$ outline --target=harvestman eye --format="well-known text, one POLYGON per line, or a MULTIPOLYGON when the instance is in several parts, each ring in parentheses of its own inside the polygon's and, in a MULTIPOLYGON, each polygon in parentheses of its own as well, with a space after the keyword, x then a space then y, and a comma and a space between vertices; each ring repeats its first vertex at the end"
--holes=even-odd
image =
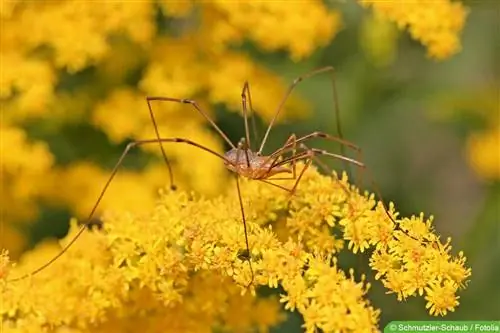
MULTIPOLYGON (((352 143, 343 139, 340 124, 340 114, 333 67, 328 66, 316 70, 297 78, 291 83, 276 109, 257 151, 252 151, 253 147, 248 124, 249 110, 253 113, 249 82, 245 82, 241 93, 242 101, 242 109, 244 120, 245 135, 236 146, 199 105, 196 101, 188 99, 180 99, 168 97, 147 97, 146 99, 152 123, 155 130, 156 138, 143 140, 132 141, 126 147, 112 170, 110 175, 85 221, 72 239, 62 248, 60 252, 49 261, 30 273, 10 280, 15 281, 21 280, 36 274, 49 266, 65 253, 77 240, 92 222, 98 207, 128 153, 137 146, 159 144, 162 156, 168 170, 170 186, 172 190, 176 189, 172 167, 163 146, 164 143, 179 143, 198 148, 221 159, 228 170, 234 174, 236 181, 236 186, 240 207, 245 239, 245 250, 237 257, 248 262, 251 276, 250 280, 246 287, 252 286, 255 277, 252 264, 251 247, 248 239, 247 224, 240 185, 240 177, 263 182, 286 191, 291 195, 295 193, 304 174, 313 162, 328 172, 328 168, 317 157, 326 156, 342 161, 347 165, 353 165, 363 170, 367 169, 361 161, 361 149, 352 143), (330 73, 332 85, 334 102, 334 109, 337 126, 337 136, 317 131, 301 136, 292 133, 282 146, 268 155, 262 155, 266 142, 278 116, 282 111, 287 100, 297 85, 302 81, 322 73, 330 73), (152 106, 152 101, 188 104, 204 117, 211 126, 231 148, 223 155, 201 144, 186 138, 162 138, 159 132, 152 106), (341 153, 337 154, 324 150, 307 147, 306 142, 316 138, 326 140, 340 144, 341 153), (359 155, 357 160, 345 156, 344 148, 352 149, 359 155), (293 186, 289 188, 276 183, 277 180, 293 180, 293 186), (296 166, 299 161, 303 162, 301 167, 296 166)), ((394 221, 387 210, 384 205, 385 211, 390 219, 394 221)))

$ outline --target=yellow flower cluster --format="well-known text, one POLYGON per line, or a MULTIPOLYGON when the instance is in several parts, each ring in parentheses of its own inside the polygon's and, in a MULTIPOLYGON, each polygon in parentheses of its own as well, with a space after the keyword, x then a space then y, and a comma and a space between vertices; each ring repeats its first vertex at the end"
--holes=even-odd
MULTIPOLYGON (((430 314, 444 315, 458 305, 456 293, 470 275, 470 269, 465 267, 465 257, 460 253, 458 257, 451 257, 449 240, 443 245, 432 231, 431 220, 424 221, 423 216, 399 219, 391 207, 394 223, 370 194, 362 195, 343 178, 321 175, 311 167, 304 176, 297 193, 292 197, 285 191, 257 181, 242 180, 242 190, 254 276, 253 280, 248 262, 242 255, 246 247, 239 205, 234 182, 224 195, 211 199, 180 191, 162 191, 156 206, 151 212, 142 214, 122 213, 108 213, 105 217, 102 231, 87 232, 55 263, 31 278, 2 285, 3 304, 0 313, 4 319, 4 332, 61 332, 121 332, 147 327, 149 332, 177 332, 192 331, 209 332, 213 329, 242 331, 257 327, 262 333, 283 319, 278 302, 283 303, 285 309, 301 312, 306 332, 376 332, 380 311, 372 307, 365 296, 370 285, 363 277, 356 281, 353 269, 347 274, 338 268, 333 249, 340 250, 343 246, 336 243, 331 231, 338 230, 353 252, 371 250, 371 265, 389 292, 398 293, 398 299, 425 293, 430 314), (284 292, 278 301, 272 298, 254 298, 257 286, 282 287, 284 292), (273 230, 276 222, 284 219, 289 232, 287 240, 282 242, 273 230), (249 293, 245 287, 252 281, 249 293)), ((61 247, 46 244, 25 256, 18 266, 11 269, 6 279, 31 271, 57 253, 61 247)), ((72 230, 64 242, 68 242, 77 230, 75 221, 72 230)))
POLYGON ((382 279, 384 286, 388 287, 390 293, 397 293, 398 300, 402 300, 410 296, 426 294, 427 306, 431 315, 446 315, 447 311, 453 311, 458 304, 456 293, 459 288, 464 286, 471 273, 471 269, 464 266, 466 259, 461 251, 457 257, 452 257, 449 253, 451 249, 450 239, 444 244, 439 243, 436 235, 432 233, 432 218, 425 221, 422 213, 418 218, 414 217, 402 219, 399 223, 401 230, 394 231, 392 239, 384 244, 379 243, 370 260, 370 266, 377 272, 376 279, 382 279))
POLYGON ((445 59, 460 51, 461 47, 460 42, 460 34, 463 28, 468 11, 460 2, 453 2, 449 0, 438 0, 428 1, 424 0, 406 1, 388 1, 366 0, 358 0, 365 7, 372 6, 376 14, 380 15, 385 19, 395 22, 400 29, 408 29, 412 37, 426 46, 430 57, 440 60, 445 59))
POLYGON ((265 50, 274 51, 283 49, 289 51, 292 59, 299 60, 311 54, 318 45, 326 45, 341 27, 341 18, 339 13, 335 11, 329 12, 319 1, 311 1, 307 2, 295 1, 285 5, 279 1, 234 2, 221 0, 211 2, 217 12, 217 16, 227 18, 226 22, 221 23, 215 31, 213 42, 238 42, 246 38, 255 42, 265 50), (275 35, 274 31, 283 31, 275 35), (254 23, 257 17, 258 24, 254 23))
POLYGON ((18 228, 5 222, 11 220, 28 221, 37 215, 36 203, 44 194, 44 189, 47 183, 46 176, 53 164, 53 159, 47 146, 44 142, 29 142, 25 132, 14 126, 2 123, 0 127, 1 136, 0 145, 0 179, 1 183, 0 192, 1 201, 0 212, 1 219, 0 224, 0 242, 1 246, 10 250, 12 256, 17 256, 25 245, 18 228))
POLYGON ((468 138, 467 151, 470 163, 475 172, 483 178, 489 180, 496 180, 500 179, 500 121, 497 121, 497 124, 483 132, 474 134, 468 138))
MULTIPOLYGON (((252 94, 255 109, 265 120, 270 118, 286 88, 284 81, 233 46, 247 39, 265 51, 282 49, 288 51, 296 59, 307 57, 319 46, 325 45, 337 33, 340 19, 338 13, 330 11, 319 1, 295 2, 283 7, 271 2, 239 4, 223 2, 160 1, 118 2, 101 0, 98 5, 91 1, 2 1, 0 12, 0 62, 2 66, 0 80, 0 96, 2 103, 2 151, 2 158, 15 156, 30 161, 28 168, 35 168, 37 172, 30 172, 23 168, 8 169, 9 184, 3 188, 1 207, 11 207, 2 222, 5 230, 0 245, 10 249, 14 258, 21 248, 15 225, 21 221, 36 220, 37 199, 67 205, 80 216, 90 210, 109 171, 87 161, 73 160, 64 166, 47 164, 54 158, 49 148, 30 143, 26 125, 37 128, 38 133, 53 135, 68 126, 85 125, 104 132, 113 143, 120 144, 129 139, 154 138, 154 133, 145 99, 149 95, 196 99, 210 116, 210 104, 223 104, 235 111, 241 108, 240 95, 244 80, 252 82, 252 94), (309 13, 311 25, 296 24, 302 13, 309 13), (256 29, 248 20, 261 22, 266 31, 256 29), (60 183, 71 184, 60 191, 54 190, 60 183), (28 145, 36 146, 37 154, 29 152, 28 145)), ((172 144, 165 147, 174 169, 177 185, 211 195, 218 193, 225 178, 224 169, 220 161, 190 147, 172 144)), ((188 137, 217 151, 222 152, 221 140, 207 127, 205 119, 188 105, 155 102, 153 106, 162 137, 188 137)), ((165 185, 167 174, 163 162, 159 159, 143 172, 128 171, 119 175, 102 207, 120 209, 135 199, 138 208, 153 207, 152 188, 165 185), (119 183, 133 185, 125 190, 119 183)), ((307 106, 296 97, 291 97, 286 116, 296 116, 307 112, 307 106)), ((158 146, 151 145, 145 149, 158 154, 158 146)))

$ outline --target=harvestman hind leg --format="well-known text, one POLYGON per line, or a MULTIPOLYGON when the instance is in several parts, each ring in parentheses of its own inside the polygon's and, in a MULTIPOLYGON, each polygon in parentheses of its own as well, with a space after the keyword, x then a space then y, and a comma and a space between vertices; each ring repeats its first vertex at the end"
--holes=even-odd
MULTIPOLYGON (((324 173, 328 175, 331 171, 326 164, 321 161, 316 154, 313 154, 312 158, 316 164, 320 166, 324 173)), ((337 183, 342 189, 347 196, 349 195, 349 190, 339 179, 335 179, 337 183)), ((308 150, 313 150, 313 149, 309 147, 302 143, 300 144, 301 148, 308 150)), ((354 228, 354 237, 359 240, 359 235, 356 228, 354 228)), ((360 168, 366 168, 365 164, 359 163, 355 163, 356 166, 360 168)), ((352 207, 352 203, 348 200, 347 203, 351 211, 354 211, 354 207, 352 207)), ((358 218, 356 217, 353 219, 355 220, 358 218)))
MULTIPOLYGON (((309 168, 313 161, 323 168, 326 173, 329 173, 329 171, 325 164, 318 159, 317 155, 324 155, 343 160, 344 162, 353 164, 359 168, 365 169, 366 167, 363 163, 346 157, 338 154, 327 152, 328 151, 308 147, 304 144, 300 143, 299 147, 306 150, 306 151, 293 156, 288 159, 304 160, 305 164, 298 177, 293 188, 292 187, 291 194, 294 193, 305 171, 309 168)), ((342 188, 347 195, 349 192, 348 190, 339 180, 338 183, 342 188)), ((354 238, 359 240, 359 236, 356 229, 354 227, 354 238)), ((354 210, 349 201, 348 202, 349 207, 350 206, 351 210, 354 210)), ((286 160, 277 164, 285 163, 289 163, 286 160)))
POLYGON ((98 207, 110 185, 117 173, 125 158, 132 148, 142 145, 164 143, 184 143, 196 147, 212 154, 213 155, 218 157, 230 164, 232 164, 232 162, 228 160, 222 155, 202 145, 190 140, 181 138, 162 138, 158 139, 151 139, 134 141, 128 144, 113 168, 109 177, 99 195, 98 198, 93 206, 91 211, 87 218, 75 235, 62 249, 59 253, 46 263, 33 271, 32 272, 10 280, 8 282, 12 282, 24 279, 34 275, 45 269, 53 263, 59 258, 72 246, 85 230, 94 217, 98 207))
MULTIPOLYGON (((265 163, 268 163, 272 161, 268 170, 268 175, 273 168, 287 163, 291 163, 292 173, 291 177, 270 178, 266 180, 262 179, 260 180, 264 182, 278 187, 289 192, 293 195, 305 171, 304 168, 298 178, 296 172, 296 161, 300 159, 306 160, 309 149, 302 142, 315 138, 321 138, 337 142, 354 150, 358 153, 359 157, 361 153, 361 149, 357 146, 350 142, 330 135, 322 132, 314 132, 297 139, 294 133, 291 135, 284 145, 269 156, 265 163), (292 189, 289 189, 283 186, 270 182, 270 180, 297 180, 292 189), (292 156, 278 162, 279 157, 290 151, 292 152, 292 156), (296 154, 297 144, 300 144, 299 147, 304 148, 308 151, 296 154)), ((353 164, 364 169, 364 164, 363 164, 357 160, 338 154, 330 153, 332 157, 341 160, 347 164, 353 164)), ((309 167, 306 161, 305 170, 309 167)))
MULTIPOLYGON (((356 160, 352 159, 333 153, 331 153, 325 150, 313 148, 309 148, 302 143, 301 145, 307 150, 307 152, 311 152, 314 158, 318 155, 327 156, 343 160, 356 166, 360 168, 365 171, 368 170, 365 164, 356 160)), ((385 204, 377 185, 374 180, 370 177, 373 188, 374 186, 375 193, 380 202, 385 213, 390 220, 396 225, 397 225, 395 220, 391 215, 385 204)), ((298 156, 297 159, 305 159, 305 157, 298 156)), ((347 190, 343 185, 342 187, 347 190)), ((361 150, 360 153, 361 155, 361 150)))
MULTIPOLYGON (((284 96, 279 104, 273 117, 265 133, 260 146, 258 153, 261 154, 264 147, 270 132, 276 120, 283 108, 287 100, 297 85, 302 81, 322 73, 330 72, 331 74, 334 103, 335 116, 336 120, 337 134, 340 139, 343 139, 343 136, 340 124, 340 110, 338 100, 338 96, 335 81, 335 71, 334 67, 330 66, 325 66, 327 67, 320 68, 308 73, 298 77, 291 83, 286 92, 284 96)), ((341 154, 345 155, 343 146, 341 146, 341 154)))
MULTIPOLYGON (((344 140, 340 123, 340 111, 339 100, 337 91, 335 69, 331 66, 326 66, 305 74, 296 78, 289 86, 284 96, 279 104, 262 140, 258 153, 261 154, 271 130, 275 122, 283 108, 287 100, 297 85, 304 80, 323 73, 331 73, 331 80, 334 106, 334 110, 336 122, 337 136, 336 140, 331 140, 340 143, 340 155, 346 156, 345 147, 350 145, 348 141, 344 140)), ((351 164, 344 160, 345 171, 346 170, 351 174, 350 169, 351 164)), ((362 176, 361 181, 362 183, 362 176)))
MULTIPOLYGON (((274 157, 278 157, 289 151, 291 147, 293 153, 292 156, 295 155, 296 148, 297 144, 301 144, 306 141, 316 138, 320 138, 339 143, 341 146, 345 146, 356 151, 358 157, 358 161, 362 161, 362 155, 361 148, 354 144, 349 141, 331 135, 320 131, 317 131, 296 139, 296 134, 292 134, 282 147, 273 152, 266 161, 267 162, 274 158, 273 162, 270 168, 271 170, 277 160, 278 159, 274 157)), ((351 163, 351 159, 347 158, 345 154, 340 155, 336 154, 336 156, 345 156, 344 162, 351 163)), ((284 179, 291 179, 289 178, 281 178, 284 179)), ((296 177, 292 177, 293 179, 296 177)))
MULTIPOLYGON (((318 155, 331 157, 344 160, 346 163, 350 163, 363 170, 368 170, 365 164, 359 161, 352 159, 333 153, 331 153, 325 150, 307 147, 304 143, 300 143, 299 148, 307 150, 288 159, 304 160, 307 161, 297 180, 294 187, 296 187, 302 175, 311 164, 313 160, 327 173, 331 172, 326 165, 318 158, 318 155)), ((369 177, 378 199, 381 204, 385 214, 392 222, 397 229, 398 225, 390 213, 385 204, 384 200, 379 191, 378 186, 369 174, 369 177)), ((349 189, 339 181, 337 181, 347 195, 349 193, 349 189)), ((360 239, 356 229, 354 229, 354 239, 360 239)), ((354 208, 349 200, 347 203, 351 210, 354 211, 354 208)), ((277 164, 277 166, 288 162, 285 160, 277 164)), ((413 236, 407 235, 411 238, 417 241, 420 241, 413 236)), ((359 216, 352 217, 355 221, 359 216)), ((359 151, 359 155, 361 155, 361 151, 359 151)))
MULTIPOLYGON (((275 165, 279 166, 282 164, 288 163, 292 160, 298 161, 300 160, 304 160, 305 164, 298 176, 291 191, 292 196, 295 192, 301 179, 305 172, 310 166, 315 159, 317 154, 323 154, 356 166, 363 169, 366 168, 364 164, 354 159, 349 158, 339 154, 331 153, 321 150, 313 148, 307 148, 306 152, 302 152, 280 162, 275 165)), ((306 148, 306 146, 302 144, 301 145, 306 148)))

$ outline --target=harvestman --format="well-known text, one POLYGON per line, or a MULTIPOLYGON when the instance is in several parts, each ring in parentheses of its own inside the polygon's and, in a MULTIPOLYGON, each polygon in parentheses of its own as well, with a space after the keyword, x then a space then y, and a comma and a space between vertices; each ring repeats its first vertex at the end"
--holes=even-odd
MULTIPOLYGON (((247 101, 251 112, 253 112, 249 83, 245 82, 241 94, 245 131, 245 135, 236 146, 207 114, 199 106, 196 101, 166 97, 146 97, 147 104, 156 135, 155 139, 138 140, 130 142, 126 147, 111 172, 110 176, 100 193, 86 221, 81 226, 74 237, 62 248, 60 252, 49 261, 32 272, 10 280, 11 281, 18 281, 36 274, 49 266, 65 253, 80 236, 91 222, 102 199, 127 154, 134 147, 151 144, 160 144, 161 152, 168 169, 170 185, 172 190, 176 190, 172 169, 162 143, 182 143, 196 147, 209 153, 223 160, 225 167, 235 174, 236 184, 244 229, 247 261, 248 261, 251 274, 251 280, 248 286, 252 285, 254 278, 254 273, 251 260, 246 220, 241 193, 239 178, 240 176, 259 181, 281 188, 293 195, 302 177, 309 166, 315 161, 321 166, 325 166, 317 159, 318 155, 329 156, 360 168, 365 169, 365 165, 357 160, 344 156, 344 146, 353 149, 361 158, 361 149, 357 146, 342 138, 339 120, 339 108, 333 67, 329 66, 311 72, 295 79, 289 87, 278 106, 272 119, 268 126, 258 150, 253 152, 249 133, 247 101), (317 131, 300 137, 293 134, 286 140, 285 144, 269 155, 263 155, 262 152, 271 130, 286 101, 299 82, 326 71, 331 73, 338 137, 317 131), (201 114, 232 149, 222 155, 203 145, 184 138, 161 138, 151 105, 151 101, 159 101, 189 104, 201 114), (339 143, 341 147, 341 154, 332 153, 325 150, 307 147, 304 142, 316 138, 320 138, 339 143), (271 182, 273 180, 295 180, 294 185, 290 188, 271 182), (297 161, 304 161, 302 169, 297 171, 297 161), (271 176, 289 174, 279 178, 271 176)), ((386 209, 387 216, 392 219, 386 209)))

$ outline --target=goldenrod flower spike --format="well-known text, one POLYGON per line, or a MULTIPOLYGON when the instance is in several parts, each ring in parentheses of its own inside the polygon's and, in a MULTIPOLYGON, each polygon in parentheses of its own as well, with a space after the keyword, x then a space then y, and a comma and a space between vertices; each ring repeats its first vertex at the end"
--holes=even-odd
MULTIPOLYGON (((48 269, 30 279, 2 286, 4 328, 6 332, 29 329, 33 332, 42 332, 44 328, 73 329, 77 332, 120 332, 138 329, 147 323, 152 331, 207 331, 214 327, 236 330, 258 327, 263 331, 282 320, 276 300, 255 298, 253 288, 249 293, 245 287, 251 275, 249 265, 238 256, 246 247, 238 200, 233 191, 211 200, 189 193, 168 190, 162 192, 154 210, 144 215, 108 213, 104 218, 103 230, 83 234, 82 238, 48 269), (254 316, 256 309, 267 312, 265 316, 254 316)), ((284 292, 280 299, 286 310, 299 311, 305 318, 304 328, 308 332, 320 329, 326 332, 377 332, 380 310, 373 308, 366 296, 369 285, 363 278, 356 278, 352 270, 345 274, 338 266, 335 254, 351 242, 351 251, 372 251, 370 265, 389 292, 397 294, 399 300, 414 296, 425 297, 430 314, 444 315, 458 306, 457 290, 464 287, 470 271, 461 252, 456 258, 450 254, 450 240, 442 243, 432 229, 432 219, 424 220, 423 215, 399 219, 392 204, 389 209, 395 224, 385 214, 382 207, 368 194, 361 194, 347 182, 347 177, 323 176, 311 167, 305 174, 295 195, 291 199, 285 191, 256 181, 241 181, 255 276, 253 287, 266 285, 272 288, 282 285, 284 292), (339 229, 344 243, 339 244, 332 236, 332 242, 313 242, 319 237, 326 239, 325 230, 339 229), (280 241, 273 229, 274 224, 283 219, 288 233, 288 240, 280 241), (352 236, 347 220, 363 228, 358 239, 352 236)), ((30 252, 20 264, 12 269, 16 275, 29 271, 60 250, 55 246, 46 246, 30 252)), ((72 230, 66 239, 70 239, 77 230, 73 221, 72 230)))

